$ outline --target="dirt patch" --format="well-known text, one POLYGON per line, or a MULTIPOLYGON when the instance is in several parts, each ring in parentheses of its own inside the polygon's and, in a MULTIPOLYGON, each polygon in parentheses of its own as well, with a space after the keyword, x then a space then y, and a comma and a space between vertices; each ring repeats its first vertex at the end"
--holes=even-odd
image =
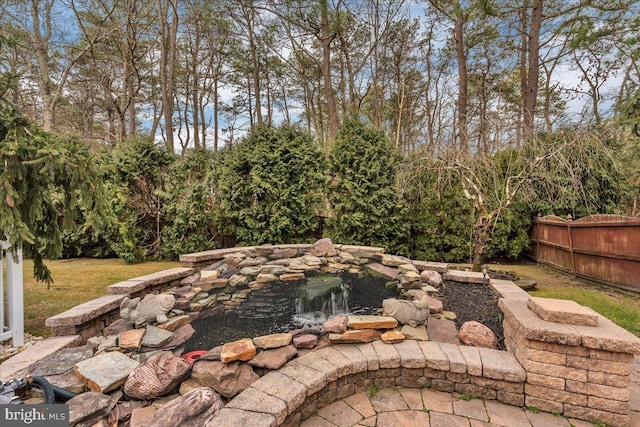
POLYGON ((455 321, 458 330, 465 322, 474 320, 483 324, 492 330, 498 339, 498 344, 500 349, 504 349, 504 333, 502 324, 503 314, 498 305, 499 295, 488 285, 468 283, 463 283, 451 281, 444 281, 439 288, 439 293, 437 297, 442 301, 445 310, 454 312, 457 317, 455 321))

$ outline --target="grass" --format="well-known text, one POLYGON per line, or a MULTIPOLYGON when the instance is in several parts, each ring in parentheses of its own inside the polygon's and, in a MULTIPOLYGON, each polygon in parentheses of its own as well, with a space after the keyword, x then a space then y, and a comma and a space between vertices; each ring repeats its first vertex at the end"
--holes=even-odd
POLYGON ((31 260, 25 260, 23 264, 24 286, 25 331, 33 335, 46 336, 51 336, 50 330, 44 323, 47 318, 67 310, 77 305, 107 294, 106 288, 110 285, 128 279, 179 266, 179 262, 147 262, 129 265, 118 259, 72 259, 50 261, 46 263, 53 275, 54 281, 48 290, 46 283, 36 281, 33 277, 33 264, 31 260))
MULTIPOLYGON (((106 294, 106 288, 113 283, 178 266, 178 262, 151 262, 129 265, 118 259, 74 259, 49 261, 47 264, 51 270, 55 281, 48 290, 45 283, 36 282, 33 278, 32 270, 33 266, 30 260, 24 260, 25 331, 35 335, 50 336, 50 329, 44 325, 46 318, 65 311, 74 306, 106 294)), ((575 279, 568 275, 545 266, 537 266, 534 262, 520 264, 492 264, 491 268, 495 270, 512 271, 522 277, 528 277, 538 281, 537 290, 530 292, 533 296, 574 300, 580 304, 590 307, 635 335, 640 336, 640 294, 634 293, 575 279)))
POLYGON ((537 281, 537 288, 529 293, 533 296, 538 297, 572 300, 580 304, 591 308, 614 322, 623 328, 637 336, 640 336, 640 294, 574 278, 566 274, 545 266, 530 263, 517 265, 506 265, 494 264, 490 267, 496 270, 513 271, 521 277, 528 277, 537 281))

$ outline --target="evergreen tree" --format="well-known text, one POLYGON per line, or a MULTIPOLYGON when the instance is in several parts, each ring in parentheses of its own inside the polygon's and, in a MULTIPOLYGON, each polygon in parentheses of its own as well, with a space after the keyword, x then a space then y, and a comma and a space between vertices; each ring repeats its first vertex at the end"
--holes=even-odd
POLYGON ((287 243, 304 240, 317 226, 317 215, 325 185, 325 159, 318 146, 309 135, 292 126, 284 125, 277 128, 264 126, 256 128, 235 146, 225 147, 220 163, 215 173, 217 180, 215 196, 220 208, 217 225, 226 233, 233 234, 242 244, 287 243))
POLYGON ((84 227, 101 227, 111 220, 108 204, 97 167, 87 145, 75 139, 59 137, 47 133, 32 125, 12 106, 0 97, 0 183, 0 224, 2 228, 2 238, 6 237, 14 247, 22 247, 26 256, 34 260, 34 277, 50 284, 53 280, 50 272, 43 262, 45 258, 59 258, 62 252, 62 237, 65 230, 76 226, 75 221, 83 213, 85 221, 84 227))
POLYGON ((349 118, 341 126, 329 159, 330 174, 333 178, 329 193, 329 200, 332 206, 334 216, 328 223, 331 237, 335 241, 346 244, 354 244, 386 247, 387 251, 395 253, 407 253, 407 241, 409 237, 409 227, 407 223, 407 208, 399 196, 396 184, 396 170, 400 164, 401 156, 393 147, 382 131, 367 126, 358 118, 349 118))

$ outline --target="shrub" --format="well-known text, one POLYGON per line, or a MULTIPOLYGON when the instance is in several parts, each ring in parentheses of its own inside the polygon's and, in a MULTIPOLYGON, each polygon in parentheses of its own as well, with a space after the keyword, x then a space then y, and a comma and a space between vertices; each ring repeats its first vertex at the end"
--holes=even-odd
POLYGON ((217 217, 218 227, 226 233, 233 234, 240 243, 251 245, 303 241, 317 227, 317 214, 320 207, 325 186, 325 159, 316 142, 307 134, 296 127, 285 125, 278 127, 258 127, 236 145, 228 147, 222 152, 214 174, 216 178, 215 195, 219 210, 217 217))
POLYGON ((334 240, 342 243, 385 247, 387 251, 407 255, 408 247, 409 227, 407 223, 407 207, 399 196, 396 180, 396 171, 400 164, 401 156, 392 146, 382 131, 367 126, 358 119, 349 117, 341 126, 333 148, 330 153, 329 160, 330 175, 333 180, 328 195, 333 211, 333 217, 328 222, 329 234, 334 240))

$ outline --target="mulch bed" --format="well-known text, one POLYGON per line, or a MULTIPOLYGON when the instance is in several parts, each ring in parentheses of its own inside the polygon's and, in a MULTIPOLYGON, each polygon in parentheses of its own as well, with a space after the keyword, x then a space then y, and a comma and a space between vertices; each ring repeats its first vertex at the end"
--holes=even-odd
POLYGON ((452 281, 443 281, 439 288, 439 294, 437 297, 442 301, 445 310, 454 312, 457 317, 455 322, 458 329, 467 321, 475 320, 483 324, 492 330, 495 334, 498 340, 498 345, 500 349, 504 349, 504 333, 502 324, 503 314, 498 305, 499 295, 488 285, 456 282, 452 281))

